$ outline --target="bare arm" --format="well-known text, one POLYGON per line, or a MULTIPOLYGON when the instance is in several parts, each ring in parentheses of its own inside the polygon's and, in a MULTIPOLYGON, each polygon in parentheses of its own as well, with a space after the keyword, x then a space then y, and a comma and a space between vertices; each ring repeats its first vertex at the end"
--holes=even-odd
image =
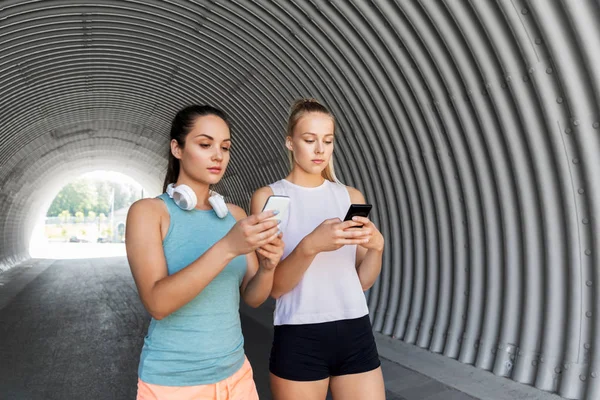
MULTIPOLYGON (((294 288, 302 277, 304 273, 311 263, 317 253, 309 254, 306 244, 306 240, 302 242, 283 260, 279 262, 274 273, 271 294, 272 297, 277 298, 294 288)), ((251 204, 252 213, 259 212, 264 206, 269 196, 274 194, 271 188, 267 186, 259 189, 252 195, 251 204)))
MULTIPOLYGON (((371 235, 367 243, 357 246, 356 267, 360 282, 362 287, 365 291, 372 287, 380 273, 381 269, 384 244, 384 238, 371 221, 366 218, 357 218, 357 220, 364 224, 363 229, 371 229, 371 235)), ((348 187, 352 204, 365 204, 365 199, 361 192, 354 188, 348 187)))
MULTIPOLYGON (((290 279, 297 279, 296 282, 292 288, 300 281, 300 279, 312 261, 315 255, 305 260, 302 258, 299 259, 299 266, 297 263, 296 268, 302 272, 300 272, 290 269, 289 265, 298 257, 293 255, 299 253, 295 249, 285 260, 281 261, 277 264, 277 269, 274 269, 271 286, 271 296, 276 298, 281 295, 277 295, 277 289, 275 286, 275 282, 276 276, 279 281, 290 279), (286 269, 284 272, 280 272, 282 267, 286 269)), ((264 207, 267 200, 273 193, 273 191, 270 187, 266 186, 259 189, 253 194, 250 202, 250 206, 252 213, 259 212, 264 207)), ((296 249, 301 246, 299 244, 296 249)), ((280 282, 278 286, 282 286, 280 282)))
POLYGON ((293 251, 282 261, 279 264, 275 273, 273 287, 271 294, 272 297, 277 298, 293 289, 300 281, 314 259, 320 252, 327 251, 334 251, 345 245, 356 245, 367 242, 365 238, 371 233, 368 229, 362 229, 348 230, 348 229, 361 224, 353 221, 341 222, 339 218, 327 219, 310 234, 303 238, 293 251))
MULTIPOLYGON (((270 293, 272 287, 274 268, 279 260, 283 252, 283 242, 280 234, 274 241, 263 246, 272 251, 274 264, 265 258, 261 258, 260 263, 255 250, 246 255, 247 261, 247 270, 240 289, 241 295, 245 302, 252 307, 258 307, 266 300, 270 293)), ((233 205, 229 205, 231 214, 238 220, 245 218, 246 214, 244 210, 237 206, 233 205)), ((258 209, 255 213, 253 209, 252 214, 259 214, 262 209, 258 209)))
POLYGON ((271 292, 271 296, 276 299, 293 289, 300 281, 308 268, 318 253, 312 250, 306 236, 284 260, 282 260, 279 264, 274 275, 273 287, 271 292))
MULTIPOLYGON (((314 259, 320 252, 337 250, 344 245, 350 245, 364 243, 370 231, 367 229, 345 230, 361 224, 352 221, 342 222, 337 218, 333 218, 325 221, 312 232, 301 240, 291 253, 284 259, 280 261, 275 271, 271 296, 277 298, 290 291, 299 283, 307 269, 309 268, 314 259)), ((258 190, 253 197, 261 207, 272 192, 270 188, 266 187, 258 190)))
POLYGON ((279 229, 271 222, 262 222, 257 219, 250 221, 243 226, 237 224, 229 233, 193 262, 173 275, 168 275, 162 244, 161 224, 165 218, 169 218, 164 203, 157 199, 145 199, 132 204, 127 217, 126 244, 128 261, 142 302, 154 319, 162 319, 186 304, 201 292, 223 269, 233 258, 245 252, 252 244, 263 245, 262 236, 273 236, 279 229))

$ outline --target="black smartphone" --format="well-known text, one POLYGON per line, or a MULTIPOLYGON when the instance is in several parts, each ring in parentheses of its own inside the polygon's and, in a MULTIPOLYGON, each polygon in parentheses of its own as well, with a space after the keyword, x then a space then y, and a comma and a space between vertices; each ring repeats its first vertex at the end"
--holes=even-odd
MULTIPOLYGON (((346 215, 343 221, 347 221, 351 220, 354 216, 368 217, 369 214, 372 208, 372 204, 351 204, 346 215)), ((356 228, 362 228, 362 225, 358 226, 354 227, 356 228)))

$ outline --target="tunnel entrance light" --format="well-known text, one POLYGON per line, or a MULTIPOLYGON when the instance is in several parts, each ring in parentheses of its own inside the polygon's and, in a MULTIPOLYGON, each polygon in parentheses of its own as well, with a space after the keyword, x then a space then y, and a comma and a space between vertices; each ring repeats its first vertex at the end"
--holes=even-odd
POLYGON ((49 203, 45 213, 36 224, 31 240, 30 253, 33 258, 60 259, 78 259, 106 257, 125 257, 125 248, 124 244, 127 212, 132 203, 144 197, 145 189, 136 181, 121 173, 99 170, 81 175, 66 183, 49 203))

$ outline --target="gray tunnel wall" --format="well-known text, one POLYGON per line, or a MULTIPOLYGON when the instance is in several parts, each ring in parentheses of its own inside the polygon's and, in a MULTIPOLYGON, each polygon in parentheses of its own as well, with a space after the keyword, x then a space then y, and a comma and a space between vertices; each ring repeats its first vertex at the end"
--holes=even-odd
POLYGON ((158 193, 166 166, 169 123, 176 110, 190 103, 210 103, 227 110, 233 119, 234 159, 218 190, 243 207, 254 189, 284 176, 288 168, 283 145, 284 126, 289 103, 298 96, 315 96, 327 104, 338 119, 336 166, 343 182, 358 187, 374 205, 373 217, 387 239, 383 270, 368 299, 376 331, 520 382, 573 399, 600 399, 600 221, 600 7, 595 0, 419 0, 252 1, 248 0, 143 1, 1 0, 0 11, 0 271, 25 259, 33 227, 65 181, 86 170, 107 168, 128 174, 158 193))

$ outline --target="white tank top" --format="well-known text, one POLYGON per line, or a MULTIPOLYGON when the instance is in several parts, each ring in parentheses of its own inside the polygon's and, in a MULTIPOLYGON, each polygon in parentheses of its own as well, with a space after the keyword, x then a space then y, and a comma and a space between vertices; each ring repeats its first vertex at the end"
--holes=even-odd
MULTIPOLYGON (((274 320, 274 325, 318 323, 357 318, 368 315, 368 308, 355 266, 356 258, 356 245, 346 245, 335 251, 318 253, 297 285, 289 292, 277 299, 274 320)), ((286 220, 281 221, 281 228, 285 244, 283 259, 293 251, 300 241, 325 220, 336 217, 343 219, 351 203, 347 188, 343 185, 331 182, 327 180, 320 186, 313 188, 302 187, 283 179, 270 185, 274 194, 289 196, 291 200, 286 220)))

